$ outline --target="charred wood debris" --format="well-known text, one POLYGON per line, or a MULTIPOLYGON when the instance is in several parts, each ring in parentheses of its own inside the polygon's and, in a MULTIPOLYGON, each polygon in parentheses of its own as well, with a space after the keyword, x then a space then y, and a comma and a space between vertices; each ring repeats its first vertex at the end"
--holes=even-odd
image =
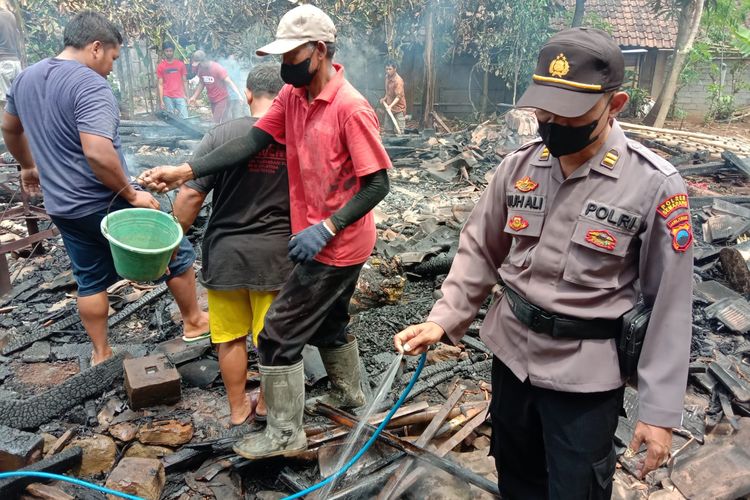
MULTIPOLYGON (((334 470, 339 448, 357 417, 324 407, 320 415, 306 418, 309 450, 299 456, 252 463, 233 454, 227 433, 228 410, 215 352, 209 343, 183 344, 177 309, 165 286, 120 282, 110 288, 110 339, 117 355, 102 365, 89 369, 90 345, 75 308, 75 283, 59 236, 7 254, 13 289, 0 299, 0 470, 42 470, 69 474, 152 498, 176 499, 219 498, 280 498, 315 483, 334 470)), ((688 182, 695 239, 693 330, 690 373, 682 428, 676 429, 670 462, 640 481, 635 470, 644 453, 619 461, 613 498, 735 498, 750 494, 750 144, 738 139, 625 125, 625 132, 674 164, 688 182)), ((471 125, 435 120, 438 130, 408 130, 404 135, 383 137, 394 167, 390 172, 391 193, 375 212, 379 241, 363 271, 351 305, 353 316, 351 327, 361 346, 367 392, 375 389, 394 358, 391 336, 407 325, 424 320, 451 265, 462 226, 503 157, 536 135, 534 116, 514 110, 497 119, 471 125)), ((486 419, 492 388, 489 383, 492 354, 477 336, 491 301, 488 297, 459 347, 441 344, 428 354, 428 364, 404 405, 374 446, 340 483, 330 498, 491 498, 496 479, 493 459, 488 457, 490 429, 486 419)), ((164 116, 137 121, 122 121, 121 132, 131 171, 184 161, 205 131, 205 125, 164 116)), ((104 498, 101 494, 70 484, 19 478, 0 482, 0 498, 104 498)), ((5 219, 4 212, 19 205, 17 165, 6 152, 0 171, 0 247, 27 234, 23 219, 5 219)), ((621 453, 629 442, 636 418, 637 388, 628 386, 616 441, 621 453)), ((308 396, 325 392, 327 375, 314 348, 305 348, 305 366, 308 396)), ((416 368, 416 359, 406 359, 380 412, 388 411, 416 368)), ((188 236, 198 249, 209 211, 206 205, 188 236)), ((255 354, 251 348, 248 388, 259 384, 255 354)), ((370 419, 370 430, 386 415, 381 412, 370 419)), ((41 230, 49 228, 49 221, 39 221, 41 230)))

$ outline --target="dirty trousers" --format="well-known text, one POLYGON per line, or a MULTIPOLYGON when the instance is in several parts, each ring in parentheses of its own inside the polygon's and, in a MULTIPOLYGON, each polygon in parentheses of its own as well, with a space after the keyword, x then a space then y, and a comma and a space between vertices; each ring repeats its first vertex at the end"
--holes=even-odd
POLYGON ((572 500, 595 499, 610 499, 612 491, 612 478, 615 471, 616 459, 613 438, 623 400, 623 388, 598 393, 571 393, 533 387, 528 380, 522 382, 495 356, 492 368, 492 384, 493 392, 490 410, 492 425, 491 454, 495 459, 499 479, 498 484, 503 499, 568 499, 572 500))
POLYGON ((307 264, 299 264, 295 266, 290 276, 267 312, 263 329, 258 338, 258 350, 261 364, 268 366, 288 366, 296 363, 302 359, 301 353, 304 347, 308 343, 317 347, 338 347, 347 344, 347 327, 350 317, 348 309, 363 264, 344 267, 333 267, 314 261, 307 264))

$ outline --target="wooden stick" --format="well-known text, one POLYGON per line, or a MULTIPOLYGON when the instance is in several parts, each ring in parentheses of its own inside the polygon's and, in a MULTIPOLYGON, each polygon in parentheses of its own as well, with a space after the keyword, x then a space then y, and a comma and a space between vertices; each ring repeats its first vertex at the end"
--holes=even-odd
POLYGON ((680 136, 713 140, 719 139, 719 136, 706 134, 697 132, 693 132, 662 128, 658 128, 623 122, 618 122, 622 128, 636 130, 646 131, 663 134, 668 134, 676 136, 680 136))
MULTIPOLYGON (((402 439, 387 431, 382 431, 378 437, 379 441, 406 453, 470 483, 491 494, 498 496, 499 492, 497 484, 474 472, 456 463, 437 456, 436 454, 402 439)), ((353 428, 357 426, 357 420, 344 412, 323 403, 318 403, 318 413, 341 425, 353 428)), ((376 429, 373 425, 366 424, 362 427, 370 434, 374 433, 376 429)))
MULTIPOLYGON (((316 447, 328 442, 347 435, 351 430, 345 426, 340 426, 331 431, 320 432, 308 438, 308 448, 316 447)), ((422 411, 428 408, 429 404, 425 401, 402 407, 394 414, 393 418, 401 417, 422 411)), ((376 425, 381 423, 387 415, 387 412, 374 415, 367 421, 371 424, 376 425)))
MULTIPOLYGON (((705 139, 692 138, 692 145, 697 146, 710 146, 742 154, 746 154, 750 153, 750 145, 746 146, 735 143, 727 142, 718 142, 705 139)), ((675 145, 684 145, 685 143, 675 142, 666 135, 660 135, 652 133, 644 133, 638 132, 640 136, 641 134, 649 138, 658 139, 668 145, 672 144, 675 145)))
POLYGON ((391 110, 388 106, 384 104, 384 107, 393 124, 398 135, 401 135, 401 131, 399 126, 391 110))
POLYGON ((436 452, 437 455, 442 457, 454 448, 467 437, 480 425, 486 421, 488 410, 489 412, 489 405, 485 410, 478 414, 453 436, 439 447, 436 452))
POLYGON ((470 409, 464 414, 459 415, 442 426, 436 433, 435 437, 440 437, 457 429, 475 417, 486 409, 486 406, 490 403, 486 400, 484 407, 475 407, 470 409))
POLYGON ((432 111, 431 114, 434 119, 447 133, 451 133, 452 132, 450 128, 445 123, 435 111, 432 111))
MULTIPOLYGON (((480 425, 486 420, 486 415, 489 408, 486 408, 483 412, 476 416, 462 429, 458 432, 452 438, 447 441, 434 452, 436 456, 442 458, 480 425)), ((404 478, 396 492, 395 498, 409 488, 419 479, 424 476, 426 472, 425 468, 420 466, 404 478)))
POLYGON ((77 432, 77 427, 72 427, 63 433, 55 442, 51 447, 48 452, 45 456, 45 458, 49 458, 57 453, 64 448, 64 447, 73 437, 77 432))
MULTIPOLYGON (((386 428, 397 428, 420 424, 425 424, 430 422, 440 410, 440 407, 431 407, 421 413, 410 415, 392 419, 386 428)), ((446 418, 453 419, 461 415, 466 415, 475 408, 483 409, 487 402, 485 401, 472 401, 458 405, 450 410, 446 418)))
MULTIPOLYGON (((447 417, 449 413, 463 395, 466 389, 464 385, 458 385, 449 396, 446 401, 416 442, 416 446, 423 447, 427 445, 441 426, 447 417)), ((401 480, 409 471, 414 462, 414 459, 408 459, 404 465, 392 476, 386 485, 378 496, 378 500, 386 500, 390 499, 392 494, 398 486, 401 480)))

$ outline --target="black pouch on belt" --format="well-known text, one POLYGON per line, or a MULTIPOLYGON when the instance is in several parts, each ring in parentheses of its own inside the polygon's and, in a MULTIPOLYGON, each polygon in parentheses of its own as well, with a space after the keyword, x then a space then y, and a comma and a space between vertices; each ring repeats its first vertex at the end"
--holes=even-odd
POLYGON ((622 330, 617 340, 617 345, 618 357, 621 374, 626 379, 634 375, 636 372, 644 340, 648 326, 651 314, 651 308, 640 302, 635 307, 623 315, 622 330))

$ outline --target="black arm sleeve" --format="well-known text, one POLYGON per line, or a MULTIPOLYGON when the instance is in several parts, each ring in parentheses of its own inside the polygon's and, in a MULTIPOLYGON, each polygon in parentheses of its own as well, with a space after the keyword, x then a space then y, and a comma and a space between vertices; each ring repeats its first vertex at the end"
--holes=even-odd
POLYGON ((389 180, 386 168, 361 178, 362 184, 360 191, 343 207, 330 217, 338 232, 354 222, 358 220, 374 208, 389 192, 389 180))
POLYGON ((271 135, 257 127, 251 127, 247 134, 227 142, 204 156, 192 159, 188 162, 195 178, 203 177, 208 175, 215 174, 234 168, 241 162, 245 163, 252 157, 264 149, 272 143, 273 139, 271 135))

